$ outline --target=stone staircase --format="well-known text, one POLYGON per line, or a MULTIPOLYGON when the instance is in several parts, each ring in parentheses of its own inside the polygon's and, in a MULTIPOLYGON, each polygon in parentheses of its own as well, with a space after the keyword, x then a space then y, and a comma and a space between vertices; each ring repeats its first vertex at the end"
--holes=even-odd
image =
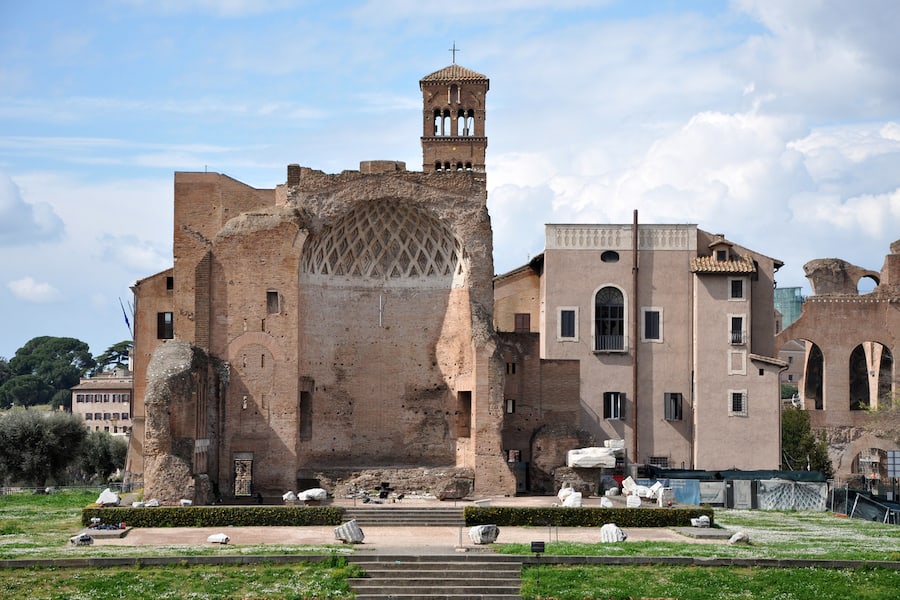
POLYGON ((350 586, 357 600, 401 600, 405 599, 436 600, 507 600, 520 599, 522 561, 515 556, 480 554, 414 556, 350 556, 347 560, 365 570, 365 577, 350 579, 350 586))
POLYGON ((344 521, 355 519, 361 527, 370 526, 399 526, 410 527, 427 526, 458 527, 464 525, 463 509, 459 507, 405 507, 400 504, 385 504, 381 505, 362 505, 345 508, 344 521))

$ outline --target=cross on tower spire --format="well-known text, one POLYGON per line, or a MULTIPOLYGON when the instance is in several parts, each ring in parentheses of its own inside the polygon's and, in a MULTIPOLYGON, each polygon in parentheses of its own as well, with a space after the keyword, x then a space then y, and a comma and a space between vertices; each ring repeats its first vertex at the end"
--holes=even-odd
POLYGON ((455 64, 455 56, 458 51, 460 51, 461 50, 457 48, 455 44, 455 40, 454 39, 451 49, 447 49, 452 53, 452 64, 455 64))

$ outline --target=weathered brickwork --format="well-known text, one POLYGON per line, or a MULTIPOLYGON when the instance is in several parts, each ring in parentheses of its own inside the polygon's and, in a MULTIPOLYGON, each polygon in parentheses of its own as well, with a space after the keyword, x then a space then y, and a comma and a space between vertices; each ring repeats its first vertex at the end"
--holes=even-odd
POLYGON ((896 403, 900 376, 894 360, 900 349, 900 241, 893 243, 880 271, 861 268, 836 258, 812 260, 803 267, 815 293, 804 301, 800 317, 777 336, 776 345, 783 347, 799 340, 805 350, 804 369, 799 393, 803 408, 809 412, 811 427, 825 433, 836 478, 861 484, 863 480, 877 492, 887 477, 883 452, 899 449, 893 432, 879 424, 879 419, 867 411, 896 403), (857 290, 861 278, 869 278, 877 284, 872 293, 860 294, 857 290))
POLYGON ((208 501, 206 487, 216 487, 224 497, 261 493, 274 495, 318 479, 346 489, 345 477, 361 477, 360 472, 408 474, 418 469, 429 488, 437 485, 433 469, 445 473, 443 488, 481 493, 515 493, 516 475, 507 463, 502 435, 504 374, 493 329, 492 242, 484 172, 484 98, 488 79, 452 67, 423 78, 423 98, 434 105, 434 92, 443 85, 449 106, 474 102, 475 114, 456 106, 451 119, 472 117, 459 125, 470 157, 455 168, 457 144, 437 139, 438 155, 423 135, 423 152, 449 167, 410 173, 397 161, 365 161, 357 171, 327 174, 297 165, 288 165, 286 182, 273 189, 256 189, 217 173, 175 173, 174 289, 161 291, 152 277, 135 286, 141 335, 135 338, 140 375, 151 382, 137 402, 152 406, 151 389, 170 390, 164 410, 155 411, 131 446, 134 477, 142 474, 146 487, 169 501, 180 480, 198 501, 208 501), (172 384, 171 346, 181 344, 209 360, 190 374, 193 387, 172 384), (172 341, 164 341, 151 326, 155 312, 171 311, 172 341), (208 475, 211 485, 194 487, 196 474, 208 475), (151 359, 160 364, 153 377, 145 366, 151 359))

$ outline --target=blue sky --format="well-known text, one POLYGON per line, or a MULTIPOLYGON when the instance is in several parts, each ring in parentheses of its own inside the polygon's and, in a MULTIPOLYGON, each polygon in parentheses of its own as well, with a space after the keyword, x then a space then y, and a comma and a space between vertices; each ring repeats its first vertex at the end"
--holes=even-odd
POLYGON ((630 223, 634 208, 643 223, 692 223, 787 263, 777 276, 779 285, 808 287, 801 266, 813 258, 840 257, 867 269, 879 270, 892 242, 900 238, 900 44, 900 5, 892 0, 646 2, 585 0, 461 0, 441 6, 408 0, 309 2, 281 0, 39 0, 0 3, 0 356, 10 357, 31 338, 41 335, 72 336, 88 342, 94 355, 128 336, 118 299, 128 303, 133 281, 171 266, 173 172, 215 170, 259 188, 282 184, 289 162, 337 173, 371 159, 405 160, 409 169, 421 169, 419 78, 451 63, 450 44, 461 48, 456 61, 491 78, 487 107, 489 205, 495 236, 495 272, 511 270, 542 250, 544 223, 630 223))

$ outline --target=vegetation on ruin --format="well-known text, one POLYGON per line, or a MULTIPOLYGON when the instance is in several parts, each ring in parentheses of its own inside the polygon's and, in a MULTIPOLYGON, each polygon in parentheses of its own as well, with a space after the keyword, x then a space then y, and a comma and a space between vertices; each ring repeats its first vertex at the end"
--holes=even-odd
POLYGON ((816 435, 811 430, 809 412, 795 407, 789 407, 782 410, 782 461, 781 468, 788 471, 809 470, 822 472, 826 478, 831 478, 833 474, 832 464, 828 454, 828 445, 823 431, 816 435))

